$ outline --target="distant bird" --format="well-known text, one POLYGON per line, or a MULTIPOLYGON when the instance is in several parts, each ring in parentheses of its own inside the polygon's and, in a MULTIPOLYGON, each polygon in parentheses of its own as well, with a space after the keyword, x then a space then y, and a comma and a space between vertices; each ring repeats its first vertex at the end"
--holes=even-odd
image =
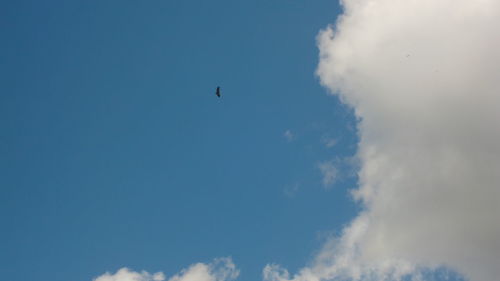
POLYGON ((221 97, 220 91, 220 87, 218 86, 216 90, 216 93, 215 93, 217 97, 221 98, 219 97, 221 97))

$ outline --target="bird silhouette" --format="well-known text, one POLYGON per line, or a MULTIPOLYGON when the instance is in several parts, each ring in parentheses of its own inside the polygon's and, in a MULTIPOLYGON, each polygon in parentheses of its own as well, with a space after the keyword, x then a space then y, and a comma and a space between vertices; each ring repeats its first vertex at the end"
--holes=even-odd
POLYGON ((216 93, 215 93, 217 97, 221 98, 219 97, 221 97, 220 91, 220 87, 218 86, 216 90, 216 93))

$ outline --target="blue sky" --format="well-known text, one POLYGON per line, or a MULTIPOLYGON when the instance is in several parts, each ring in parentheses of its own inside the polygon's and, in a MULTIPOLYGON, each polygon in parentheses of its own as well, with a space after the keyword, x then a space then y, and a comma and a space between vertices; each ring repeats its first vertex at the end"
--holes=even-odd
POLYGON ((341 9, 335 1, 175 1, 3 1, 0 8, 1 61, 0 74, 0 244, 0 276, 7 281, 35 280, 68 281, 87 281, 107 271, 114 271, 124 266, 137 270, 162 271, 170 276, 193 262, 206 262, 216 257, 231 256, 241 271, 239 281, 259 280, 265 263, 279 263, 293 271, 307 264, 329 235, 338 233, 356 214, 356 208, 346 190, 355 186, 355 181, 347 172, 330 188, 324 188, 319 163, 353 156, 356 146, 355 120, 351 112, 319 85, 315 72, 318 60, 316 37, 319 30, 334 22, 341 9), (214 94, 215 86, 221 86, 223 98, 217 99, 214 94), (337 139, 331 148, 325 145, 326 139, 337 139), (291 141, 284 136, 287 130, 293 135, 291 141))

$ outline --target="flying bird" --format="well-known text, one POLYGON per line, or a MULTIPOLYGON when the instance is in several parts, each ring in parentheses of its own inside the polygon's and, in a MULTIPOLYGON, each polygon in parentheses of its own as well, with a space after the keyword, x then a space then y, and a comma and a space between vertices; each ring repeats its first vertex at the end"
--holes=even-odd
POLYGON ((216 93, 215 93, 217 97, 221 98, 219 97, 221 97, 220 91, 220 87, 218 86, 216 90, 216 93))

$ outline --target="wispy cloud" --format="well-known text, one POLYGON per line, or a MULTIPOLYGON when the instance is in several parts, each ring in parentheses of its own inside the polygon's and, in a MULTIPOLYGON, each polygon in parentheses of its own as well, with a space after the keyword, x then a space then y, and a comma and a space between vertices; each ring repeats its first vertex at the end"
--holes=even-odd
POLYGON ((296 137, 294 133, 289 129, 287 129, 283 134, 283 135, 288 142, 289 142, 293 141, 296 137))
POLYGON ((325 136, 321 138, 321 142, 326 146, 324 147, 330 148, 336 145, 338 141, 337 139, 326 136, 325 136))
POLYGON ((295 197, 299 189, 300 185, 298 183, 294 183, 294 184, 287 185, 284 189, 284 193, 287 197, 291 198, 295 197))
POLYGON ((318 168, 320 171, 322 175, 322 180, 323 186, 326 190, 327 189, 331 188, 337 180, 338 176, 338 170, 335 166, 332 161, 325 161, 327 162, 322 162, 318 163, 318 168))

